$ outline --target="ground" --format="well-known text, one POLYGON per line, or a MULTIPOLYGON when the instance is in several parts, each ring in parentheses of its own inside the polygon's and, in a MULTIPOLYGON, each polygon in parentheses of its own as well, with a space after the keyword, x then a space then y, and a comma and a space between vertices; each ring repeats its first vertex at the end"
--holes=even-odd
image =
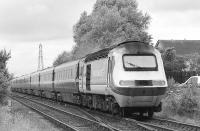
POLYGON ((29 109, 30 108, 25 107, 19 103, 15 101, 10 100, 7 98, 2 98, 1 96, 0 105, 0 130, 3 131, 43 131, 62 131, 62 129, 55 126, 50 122, 44 119, 43 117, 29 109))

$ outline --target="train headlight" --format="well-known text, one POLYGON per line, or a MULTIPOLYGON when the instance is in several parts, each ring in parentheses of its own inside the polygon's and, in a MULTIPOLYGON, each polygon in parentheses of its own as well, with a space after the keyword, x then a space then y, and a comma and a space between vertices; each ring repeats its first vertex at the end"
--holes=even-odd
POLYGON ((135 85, 135 81, 125 80, 120 80, 119 84, 122 86, 134 86, 135 85))
POLYGON ((154 86, 164 86, 165 85, 165 81, 163 80, 153 80, 152 82, 154 86))

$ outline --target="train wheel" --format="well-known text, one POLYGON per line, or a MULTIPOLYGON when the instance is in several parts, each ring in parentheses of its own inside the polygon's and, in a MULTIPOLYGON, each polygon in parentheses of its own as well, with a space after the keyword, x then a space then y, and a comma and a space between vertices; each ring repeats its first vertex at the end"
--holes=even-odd
POLYGON ((117 103, 113 103, 112 106, 112 112, 111 110, 112 115, 115 115, 120 113, 120 108, 117 103))
POLYGON ((92 109, 93 107, 92 96, 88 96, 87 101, 88 99, 87 104, 88 108, 89 106, 89 109, 92 109))
POLYGON ((139 112, 139 117, 142 118, 144 113, 145 112, 139 112))
POLYGON ((121 117, 125 117, 126 113, 125 115, 125 108, 120 108, 120 110, 119 114, 121 117))
POLYGON ((149 110, 148 113, 148 118, 152 118, 154 113, 153 110, 149 110))

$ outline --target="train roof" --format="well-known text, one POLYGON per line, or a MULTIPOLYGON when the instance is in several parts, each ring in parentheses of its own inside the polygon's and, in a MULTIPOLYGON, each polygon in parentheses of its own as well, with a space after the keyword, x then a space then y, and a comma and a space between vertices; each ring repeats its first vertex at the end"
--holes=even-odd
POLYGON ((51 71, 55 68, 53 67, 50 67, 46 68, 42 70, 38 71, 38 73, 44 73, 50 71, 51 71))
POLYGON ((143 44, 151 46, 151 45, 148 44, 148 43, 140 41, 126 41, 121 43, 120 43, 112 46, 108 48, 103 49, 93 53, 86 55, 85 60, 85 62, 88 62, 93 60, 97 60, 98 59, 107 57, 109 53, 111 50, 120 46, 123 45, 130 43, 139 44, 143 43, 143 44))
POLYGON ((26 74, 21 76, 15 77, 11 80, 17 80, 25 78, 30 77, 30 74, 26 74))
POLYGON ((75 61, 67 62, 57 66, 54 68, 55 70, 65 67, 74 65, 78 64, 79 60, 77 60, 75 61))

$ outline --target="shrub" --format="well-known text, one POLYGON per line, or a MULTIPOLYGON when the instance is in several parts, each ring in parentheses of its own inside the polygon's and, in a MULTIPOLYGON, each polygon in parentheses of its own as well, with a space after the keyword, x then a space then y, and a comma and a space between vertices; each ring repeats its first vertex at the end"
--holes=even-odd
POLYGON ((162 113, 164 115, 172 115, 176 114, 179 106, 179 99, 177 95, 173 94, 169 95, 167 95, 162 101, 163 105, 161 114, 162 113))
POLYGON ((161 113, 162 114, 168 116, 168 117, 176 115, 184 116, 193 118, 197 113, 198 115, 198 111, 200 108, 200 98, 198 97, 200 94, 197 93, 195 89, 197 87, 193 87, 189 88, 190 87, 184 88, 178 87, 178 85, 172 80, 174 79, 169 79, 171 80, 168 80, 169 87, 168 89, 170 93, 169 92, 163 100, 162 99, 163 103, 163 109, 161 113))
POLYGON ((199 106, 198 97, 197 98, 196 94, 194 94, 191 88, 186 88, 188 89, 185 89, 183 93, 181 95, 180 104, 178 110, 178 114, 181 115, 192 117, 193 117, 197 110, 198 110, 199 106))

